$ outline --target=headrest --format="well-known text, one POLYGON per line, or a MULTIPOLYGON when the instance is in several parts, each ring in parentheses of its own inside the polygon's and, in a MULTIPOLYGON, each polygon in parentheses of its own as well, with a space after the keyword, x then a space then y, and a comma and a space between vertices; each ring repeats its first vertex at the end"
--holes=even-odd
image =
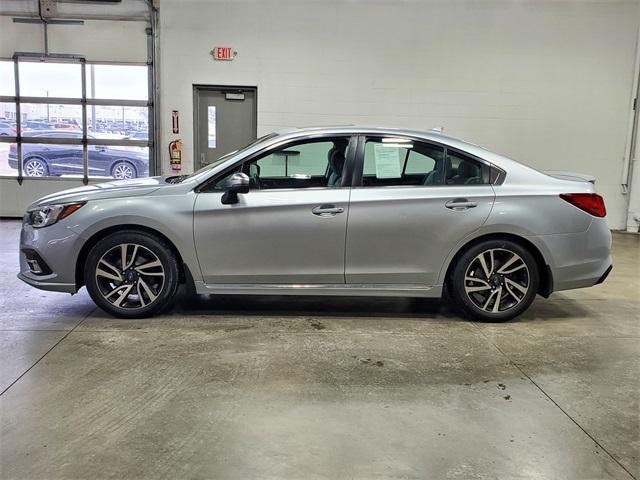
POLYGON ((341 175, 345 162, 345 157, 344 153, 339 150, 341 149, 336 148, 330 156, 329 159, 329 163, 331 167, 332 171, 339 175, 341 175))
POLYGON ((469 162, 463 161, 457 166, 457 175, 467 178, 470 177, 476 177, 478 171, 476 166, 469 162))

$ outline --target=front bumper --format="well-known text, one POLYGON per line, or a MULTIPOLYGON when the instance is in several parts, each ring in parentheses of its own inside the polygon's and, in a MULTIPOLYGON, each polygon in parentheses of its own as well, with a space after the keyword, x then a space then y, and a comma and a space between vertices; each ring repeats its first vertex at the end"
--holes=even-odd
POLYGON ((20 239, 19 259, 20 273, 17 275, 19 279, 32 286, 43 290, 73 293, 77 292, 75 273, 76 260, 81 244, 80 237, 64 222, 41 228, 34 228, 27 224, 23 224, 20 239), (48 268, 39 274, 34 271, 28 260, 33 258, 34 252, 48 268))
POLYGON ((30 285, 34 287, 42 290, 69 293, 73 294, 77 292, 77 289, 75 283, 62 283, 52 282, 46 279, 40 280, 36 280, 30 276, 21 272, 17 276, 19 279, 30 285))

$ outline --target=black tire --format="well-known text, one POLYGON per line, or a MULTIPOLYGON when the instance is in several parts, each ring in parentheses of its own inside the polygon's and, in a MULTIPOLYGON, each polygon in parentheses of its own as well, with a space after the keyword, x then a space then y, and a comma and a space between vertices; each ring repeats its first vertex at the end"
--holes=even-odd
POLYGON ((134 179, 138 176, 136 167, 130 162, 125 160, 118 160, 112 165, 110 173, 113 178, 120 179, 134 179), (131 177, 116 176, 121 169, 128 169, 131 173, 131 177))
POLYGON ((472 246, 462 253, 453 268, 448 283, 448 290, 452 302, 463 314, 476 320, 487 322, 501 322, 509 320, 523 313, 532 303, 537 293, 539 284, 539 269, 536 261, 531 252, 518 243, 507 239, 483 241, 472 246), (490 275, 485 275, 488 270, 490 275))
POLYGON ((90 250, 84 268, 84 278, 87 289, 94 302, 103 310, 115 316, 123 318, 140 318, 152 316, 161 312, 173 303, 179 283, 179 269, 178 262, 170 246, 163 240, 149 233, 132 231, 112 233, 101 240, 90 250), (126 263, 122 272, 122 245, 128 245, 124 247, 126 263), (117 302, 123 294, 123 300, 117 302))
POLYGON ((48 164, 42 158, 36 157, 31 157, 25 159, 23 163, 23 172, 25 176, 34 177, 48 176, 50 174, 48 164), (35 174, 36 171, 43 172, 40 174, 35 174))

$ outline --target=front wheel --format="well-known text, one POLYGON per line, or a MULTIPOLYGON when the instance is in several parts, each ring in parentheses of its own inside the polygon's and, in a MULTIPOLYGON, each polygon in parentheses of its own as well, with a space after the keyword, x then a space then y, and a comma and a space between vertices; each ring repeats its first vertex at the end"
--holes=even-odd
POLYGON ((26 160, 23 166, 23 171, 26 176, 33 177, 37 177, 48 176, 49 172, 47 164, 39 158, 34 157, 26 160))
POLYGON ((111 173, 112 177, 119 180, 123 180, 132 179, 137 177, 137 173, 135 167, 128 162, 124 161, 118 161, 112 166, 111 173))
POLYGON ((539 282, 539 273, 538 266, 532 254, 518 243, 508 240, 487 240, 474 245, 461 255, 454 268, 449 284, 449 289, 453 302, 466 314, 477 320, 493 322, 506 321, 519 315, 529 307, 537 294, 539 282))
POLYGON ((84 277, 88 292, 96 304, 105 311, 115 316, 127 318, 137 318, 150 316, 158 313, 170 305, 175 295, 178 285, 178 263, 171 249, 164 241, 150 234, 139 232, 116 232, 99 241, 91 250, 85 264, 84 277))

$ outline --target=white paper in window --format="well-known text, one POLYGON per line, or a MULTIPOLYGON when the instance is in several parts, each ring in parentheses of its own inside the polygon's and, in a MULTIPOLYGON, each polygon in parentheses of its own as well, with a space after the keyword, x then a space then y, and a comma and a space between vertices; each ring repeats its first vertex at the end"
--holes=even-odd
POLYGON ((374 154, 376 174, 376 178, 400 178, 401 176, 400 160, 399 155, 399 149, 395 146, 390 147, 383 144, 374 144, 374 154))
POLYGON ((216 106, 208 106, 208 148, 216 148, 217 144, 216 137, 216 106))

